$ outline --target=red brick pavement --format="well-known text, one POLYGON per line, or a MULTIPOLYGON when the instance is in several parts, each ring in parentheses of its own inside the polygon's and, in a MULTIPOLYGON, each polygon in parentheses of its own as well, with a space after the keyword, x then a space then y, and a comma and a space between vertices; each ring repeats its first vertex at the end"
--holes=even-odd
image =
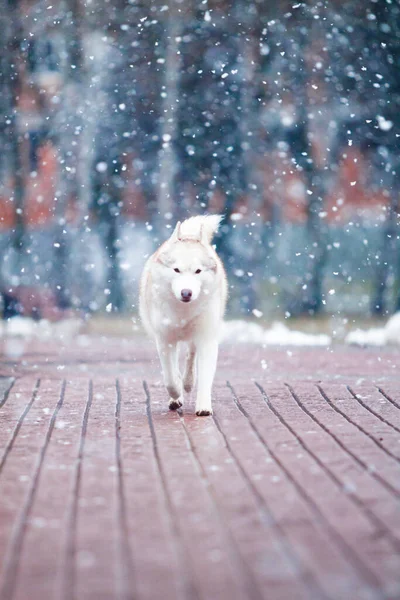
POLYGON ((143 339, 129 340, 83 337, 64 345, 56 342, 30 342, 24 347, 3 342, 0 375, 0 600, 119 600, 190 599, 347 600, 400 599, 400 351, 395 349, 317 348, 276 349, 245 346, 223 346, 216 380, 213 418, 195 418, 193 399, 189 399, 182 414, 169 412, 154 347, 143 339))

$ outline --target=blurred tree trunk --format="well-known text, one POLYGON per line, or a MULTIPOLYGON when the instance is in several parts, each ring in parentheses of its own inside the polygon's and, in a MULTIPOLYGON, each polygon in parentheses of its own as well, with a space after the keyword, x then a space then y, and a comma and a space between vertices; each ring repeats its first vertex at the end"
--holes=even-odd
POLYGON ((307 50, 312 38, 313 16, 305 2, 299 10, 299 16, 296 26, 299 37, 299 45, 298 60, 294 90, 294 98, 297 115, 297 124, 292 130, 288 140, 291 151, 296 163, 304 177, 307 193, 307 223, 308 245, 306 249, 308 257, 306 271, 301 282, 299 291, 289 307, 289 311, 294 315, 304 313, 315 314, 321 311, 323 304, 323 279, 327 253, 326 245, 327 241, 326 228, 322 216, 324 203, 326 171, 318 165, 314 155, 311 139, 310 121, 309 114, 312 110, 309 100, 308 87, 311 81, 311 75, 307 63, 307 50))
MULTIPOLYGON (((224 197, 224 205, 217 208, 224 214, 224 220, 215 238, 215 246, 227 264, 233 260, 229 246, 229 237, 231 233, 230 217, 247 191, 246 159, 243 141, 246 115, 245 81, 243 60, 248 44, 246 33, 248 25, 236 16, 235 10, 228 10, 224 3, 196 1, 193 7, 193 13, 184 31, 182 49, 182 67, 179 83, 178 129, 176 139, 178 163, 175 191, 180 207, 180 215, 182 219, 193 208, 184 204, 185 185, 191 189, 196 199, 194 208, 201 211, 208 210, 211 198, 215 200, 215 193, 224 197)), ((241 2, 235 7, 242 16, 247 14, 241 2)))
MULTIPOLYGON (((68 226, 66 222, 67 205, 71 197, 79 204, 80 194, 79 177, 80 165, 76 155, 79 154, 80 136, 77 150, 69 144, 64 156, 70 155, 75 157, 73 164, 75 176, 68 179, 65 173, 72 172, 67 169, 60 176, 59 193, 56 198, 55 215, 56 225, 55 242, 55 257, 57 265, 55 285, 58 301, 61 307, 67 307, 71 305, 71 294, 68 282, 69 254, 71 250, 68 237, 68 226)), ((82 92, 84 73, 81 27, 81 21, 83 17, 80 13, 78 0, 64 0, 64 9, 66 16, 64 27, 68 55, 67 66, 64 73, 62 106, 63 116, 67 123, 63 123, 59 131, 55 131, 55 136, 59 141, 59 152, 68 139, 67 129, 70 124, 68 116, 71 111, 71 97, 77 100, 82 92)), ((77 102, 73 107, 78 111, 80 103, 77 102)), ((66 166, 66 159, 63 157, 62 165, 66 166)))
MULTIPOLYGON (((389 85, 389 93, 386 97, 386 105, 379 107, 379 111, 392 125, 387 134, 386 138, 380 142, 388 151, 388 161, 393 174, 393 181, 388 209, 386 215, 386 221, 382 231, 383 237, 377 265, 375 284, 375 290, 372 301, 371 312, 381 315, 388 313, 387 302, 387 291, 390 275, 393 274, 393 278, 397 277, 398 290, 394 302, 394 311, 400 311, 400 197, 400 172, 398 131, 400 126, 400 80, 398 70, 400 59, 400 8, 399 3, 388 3, 380 0, 372 7, 376 18, 370 25, 370 39, 374 40, 376 46, 385 48, 387 65, 389 69, 389 77, 385 85, 389 85)), ((376 116, 372 113, 371 118, 376 116)))
POLYGON ((167 34, 166 39, 167 46, 163 86, 162 123, 161 135, 162 139, 160 162, 160 170, 158 198, 158 217, 155 222, 159 221, 157 232, 164 223, 165 214, 172 211, 175 202, 174 196, 174 179, 176 167, 176 159, 174 151, 173 140, 175 139, 177 126, 176 115, 178 99, 178 80, 181 61, 180 58, 178 37, 182 26, 178 11, 178 6, 176 0, 172 0, 169 4, 168 17, 166 23, 167 34))
POLYGON ((119 248, 118 221, 119 214, 120 194, 119 180, 120 174, 120 163, 115 159, 111 159, 108 162, 107 174, 95 174, 93 190, 96 213, 99 223, 99 230, 105 249, 107 257, 107 287, 104 291, 107 298, 107 304, 111 304, 111 311, 117 311, 122 310, 125 304, 118 258, 119 248))
MULTIPOLYGON (((372 302, 372 312, 379 315, 387 314, 387 301, 386 294, 388 285, 389 275, 391 271, 395 272, 399 270, 398 259, 396 261, 396 257, 399 246, 399 221, 400 217, 399 190, 392 190, 390 201, 387 212, 385 224, 383 228, 383 237, 376 270, 375 291, 372 302)), ((395 310, 400 310, 400 294, 395 300, 395 310)))
POLYGON ((119 229, 118 225, 119 209, 121 202, 121 191, 115 180, 120 175, 114 172, 116 168, 114 161, 119 158, 115 156, 103 157, 107 163, 108 180, 92 184, 93 155, 91 149, 93 134, 88 109, 90 102, 88 95, 90 89, 89 74, 85 66, 84 45, 85 7, 79 0, 65 0, 68 13, 65 32, 68 40, 68 61, 64 94, 66 103, 65 111, 72 121, 65 124, 66 130, 73 122, 73 136, 71 137, 70 128, 66 133, 72 143, 68 146, 69 154, 73 157, 71 165, 74 175, 64 187, 61 202, 57 203, 58 243, 59 281, 57 286, 61 293, 61 301, 65 304, 70 303, 70 293, 68 289, 68 257, 70 251, 65 220, 68 200, 72 199, 77 205, 77 213, 82 236, 86 225, 85 218, 88 214, 93 194, 96 208, 101 197, 106 199, 108 206, 97 210, 100 226, 101 237, 107 256, 107 272, 108 303, 112 304, 113 310, 121 310, 124 305, 124 298, 118 256, 119 229))
POLYGON ((4 139, 6 154, 9 158, 8 168, 13 182, 13 202, 15 218, 13 236, 13 245, 17 251, 19 260, 17 265, 18 277, 20 274, 20 262, 23 246, 25 229, 23 215, 25 192, 25 185, 21 157, 20 136, 18 130, 18 112, 17 101, 19 85, 18 60, 20 52, 21 34, 21 27, 17 3, 12 1, 5 1, 2 10, 3 36, 4 35, 2 54, 2 95, 4 103, 4 139))
MULTIPOLYGON (((56 229, 54 249, 57 266, 55 278, 55 287, 58 301, 61 307, 65 308, 71 306, 71 294, 68 283, 68 270, 69 254, 71 250, 68 237, 68 227, 66 221, 66 215, 68 202, 71 195, 77 203, 80 193, 78 181, 79 177, 77 171, 79 162, 75 160, 76 177, 71 182, 66 180, 65 174, 60 174, 59 194, 57 196, 55 210, 56 229)), ((77 0, 64 0, 64 9, 68 20, 64 24, 64 30, 67 42, 68 62, 63 83, 63 106, 64 118, 68 121, 67 114, 71 111, 68 105, 71 95, 68 91, 73 87, 72 97, 79 98, 83 79, 83 56, 80 23, 81 17, 77 0)), ((65 124, 61 131, 56 131, 56 136, 59 140, 59 152, 65 141, 63 137, 65 124)), ((68 152, 75 153, 74 149, 70 147, 68 152)))

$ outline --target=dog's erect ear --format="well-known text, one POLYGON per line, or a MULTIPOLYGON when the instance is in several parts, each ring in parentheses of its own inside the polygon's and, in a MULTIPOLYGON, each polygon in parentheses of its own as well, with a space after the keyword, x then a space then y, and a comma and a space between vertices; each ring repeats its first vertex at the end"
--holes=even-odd
POLYGON ((167 267, 168 267, 172 266, 173 262, 174 262, 172 258, 169 254, 167 250, 166 251, 160 252, 158 255, 156 260, 163 265, 167 267))
POLYGON ((176 226, 169 240, 173 242, 181 240, 180 230, 181 228, 181 222, 179 221, 176 225, 176 226))
POLYGON ((208 239, 206 231, 203 225, 201 225, 200 230, 200 234, 199 241, 204 245, 209 245, 209 239, 208 239))
POLYGON ((209 257, 207 261, 206 259, 204 262, 204 266, 206 270, 215 271, 217 270, 217 262, 211 257, 209 257))

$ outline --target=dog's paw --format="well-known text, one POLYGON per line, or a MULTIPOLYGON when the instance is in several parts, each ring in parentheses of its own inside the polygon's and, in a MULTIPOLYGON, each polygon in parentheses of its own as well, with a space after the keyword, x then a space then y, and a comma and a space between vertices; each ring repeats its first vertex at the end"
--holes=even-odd
POLYGON ((209 416, 213 414, 211 399, 207 399, 202 401, 197 401, 196 404, 195 411, 197 416, 209 416))
POLYGON ((182 402, 178 399, 170 399, 169 405, 169 409, 172 410, 177 410, 182 407, 182 402))
POLYGON ((212 415, 212 409, 202 409, 200 410, 196 410, 196 415, 199 416, 208 416, 212 415))

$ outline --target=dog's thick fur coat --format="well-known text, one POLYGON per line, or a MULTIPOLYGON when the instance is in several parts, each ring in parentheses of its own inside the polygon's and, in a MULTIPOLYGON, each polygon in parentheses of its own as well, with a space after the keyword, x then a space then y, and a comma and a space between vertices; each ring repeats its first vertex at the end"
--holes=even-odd
POLYGON ((212 238, 219 226, 221 215, 208 215, 193 217, 177 225, 172 235, 147 261, 142 276, 140 288, 140 316, 145 329, 155 339, 162 367, 165 384, 170 398, 169 405, 171 409, 181 408, 183 401, 183 390, 190 393, 195 383, 197 373, 198 380, 196 406, 196 414, 200 416, 212 414, 211 391, 217 363, 219 333, 225 309, 227 294, 227 285, 225 272, 221 261, 211 245, 212 238), (178 345, 181 341, 187 343, 187 354, 183 377, 179 370, 178 345))

